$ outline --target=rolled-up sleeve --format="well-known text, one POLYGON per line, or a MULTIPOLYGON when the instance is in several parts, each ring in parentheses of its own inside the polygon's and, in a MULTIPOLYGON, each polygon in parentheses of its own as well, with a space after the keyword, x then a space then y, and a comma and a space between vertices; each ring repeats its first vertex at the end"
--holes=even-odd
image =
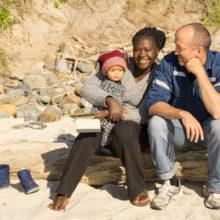
POLYGON ((100 85, 103 79, 104 78, 102 74, 98 72, 99 73, 97 73, 86 81, 83 85, 80 92, 81 96, 84 98, 89 102, 96 106, 100 106, 105 107, 105 98, 110 95, 102 89, 101 90, 100 85))
POLYGON ((148 111, 151 106, 158 102, 164 102, 168 103, 170 101, 172 92, 172 72, 171 65, 167 62, 166 58, 164 58, 159 65, 156 70, 154 79, 152 84, 145 99, 143 101, 141 105, 148 111))

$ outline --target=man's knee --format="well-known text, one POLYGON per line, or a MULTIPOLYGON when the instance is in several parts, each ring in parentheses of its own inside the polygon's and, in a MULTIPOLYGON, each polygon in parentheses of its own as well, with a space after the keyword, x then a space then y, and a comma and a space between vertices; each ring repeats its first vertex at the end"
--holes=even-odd
POLYGON ((220 131, 220 120, 212 120, 210 123, 211 130, 209 131, 217 137, 215 138, 218 138, 220 142, 220 135, 219 137, 220 131))
POLYGON ((156 134, 161 134, 159 133, 165 130, 167 130, 168 127, 167 124, 166 120, 162 117, 158 116, 154 116, 150 118, 148 126, 148 133, 151 134, 155 135, 156 134))

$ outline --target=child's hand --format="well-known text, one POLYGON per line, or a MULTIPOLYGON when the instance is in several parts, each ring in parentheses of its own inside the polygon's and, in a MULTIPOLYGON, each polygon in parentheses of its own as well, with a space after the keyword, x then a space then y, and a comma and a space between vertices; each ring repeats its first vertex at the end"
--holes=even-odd
POLYGON ((109 116, 109 111, 107 110, 101 110, 103 111, 99 111, 95 114, 97 115, 95 115, 90 118, 96 119, 100 119, 101 121, 105 119, 105 118, 109 116))

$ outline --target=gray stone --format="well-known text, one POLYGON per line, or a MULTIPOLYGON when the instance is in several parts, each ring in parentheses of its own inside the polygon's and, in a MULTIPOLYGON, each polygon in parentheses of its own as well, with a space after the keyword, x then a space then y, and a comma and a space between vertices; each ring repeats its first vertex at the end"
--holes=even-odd
POLYGON ((80 107, 85 108, 92 108, 92 104, 84 99, 85 98, 82 98, 80 103, 80 107))
POLYGON ((38 116, 40 113, 41 112, 39 106, 38 108, 37 104, 35 105, 28 105, 22 106, 19 108, 18 109, 16 115, 17 118, 25 118, 26 121, 31 121, 29 120, 36 121, 38 120, 38 116))
POLYGON ((46 123, 47 122, 51 122, 59 120, 61 118, 62 114, 61 110, 55 106, 50 106, 46 108, 45 111, 40 113, 38 118, 40 122, 46 123))
POLYGON ((75 110, 71 112, 70 111, 70 116, 75 117, 81 117, 90 116, 91 114, 91 108, 79 108, 75 110))
POLYGON ((78 104, 75 104, 67 103, 63 105, 61 111, 62 109, 63 114, 65 115, 69 115, 73 114, 74 111, 78 109, 79 109, 79 108, 78 104))
POLYGON ((46 108, 45 111, 46 112, 50 113, 54 113, 60 116, 59 117, 63 116, 62 115, 62 112, 58 107, 54 106, 50 106, 46 108))
POLYGON ((57 62, 56 67, 56 71, 59 72, 71 72, 72 66, 70 65, 68 61, 62 58, 57 62))
POLYGON ((77 66, 77 70, 78 70, 83 73, 89 74, 93 72, 95 70, 95 66, 91 63, 81 62, 79 62, 77 66))
POLYGON ((25 76, 25 74, 23 73, 14 72, 10 73, 10 78, 13 79, 20 80, 20 81, 24 80, 25 76))
POLYGON ((24 95, 28 96, 28 95, 32 94, 32 90, 30 86, 25 83, 20 84, 17 88, 23 90, 24 91, 24 95))
POLYGON ((61 93, 63 94, 55 94, 52 98, 51 100, 52 104, 58 104, 62 101, 63 97, 67 94, 65 93, 61 93))
POLYGON ((39 93, 39 97, 38 98, 40 103, 47 104, 51 103, 51 98, 53 97, 54 93, 55 93, 53 88, 46 88, 44 89, 40 89, 39 93))
POLYGON ((13 88, 17 88, 22 82, 18 81, 20 80, 15 79, 11 79, 7 78, 4 83, 5 86, 13 88))
POLYGON ((1 112, 0 110, 0 118, 9 118, 10 116, 10 114, 6 112, 1 112))
POLYGON ((46 88, 47 86, 47 81, 45 77, 41 74, 32 74, 30 75, 26 75, 24 81, 24 83, 28 85, 31 89, 46 88))
POLYGON ((14 89, 10 88, 9 90, 7 87, 6 92, 6 94, 10 97, 14 99, 16 99, 21 96, 25 95, 25 91, 21 89, 17 88, 19 89, 14 89))
POLYGON ((0 104, 11 103, 12 100, 11 99, 7 94, 0 94, 0 104))

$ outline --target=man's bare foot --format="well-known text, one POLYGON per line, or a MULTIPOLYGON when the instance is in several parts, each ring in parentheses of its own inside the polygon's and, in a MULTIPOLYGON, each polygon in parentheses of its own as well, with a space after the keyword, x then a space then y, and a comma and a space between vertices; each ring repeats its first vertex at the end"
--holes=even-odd
POLYGON ((56 197, 53 202, 54 203, 49 204, 48 207, 53 210, 60 211, 65 211, 66 206, 69 202, 69 197, 68 197, 64 195, 58 195, 60 196, 56 196, 56 197))

